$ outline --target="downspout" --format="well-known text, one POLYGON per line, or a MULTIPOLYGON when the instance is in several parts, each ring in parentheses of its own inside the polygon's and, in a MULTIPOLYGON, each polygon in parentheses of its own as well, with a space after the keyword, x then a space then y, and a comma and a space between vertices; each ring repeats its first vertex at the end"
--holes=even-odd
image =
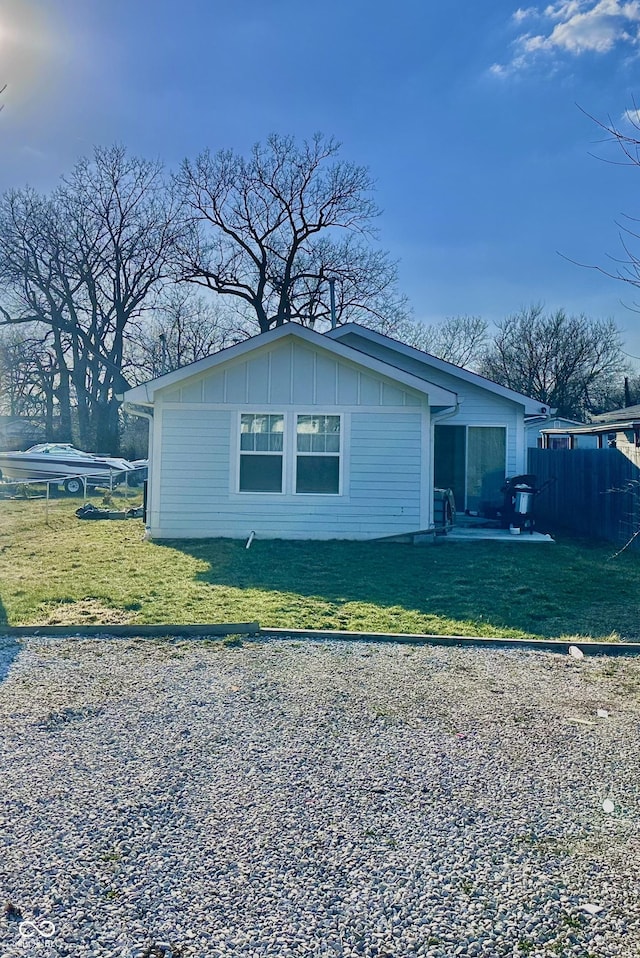
POLYGON ((455 406, 444 410, 444 411, 430 416, 430 447, 431 469, 431 501, 430 506, 432 513, 431 521, 434 522, 433 515, 433 504, 435 484, 435 425, 439 424, 455 416, 459 411, 463 400, 456 393, 456 402, 455 406))
MULTIPOLYGON (((122 407, 123 411, 136 416, 147 419, 149 423, 148 461, 151 462, 153 447, 153 424, 154 420, 153 409, 148 411, 134 403, 127 402, 123 402, 122 407)), ((149 481, 150 471, 149 469, 145 489, 145 528, 144 539, 150 539, 150 527, 148 522, 149 504, 149 481)))
POLYGON ((455 406, 447 409, 440 413, 431 416, 432 427, 455 415, 459 412, 462 401, 463 400, 457 399, 455 406))

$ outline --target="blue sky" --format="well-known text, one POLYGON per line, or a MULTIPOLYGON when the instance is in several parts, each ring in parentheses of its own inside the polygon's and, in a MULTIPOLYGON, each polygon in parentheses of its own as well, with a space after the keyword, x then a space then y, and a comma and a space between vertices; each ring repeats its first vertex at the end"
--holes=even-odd
POLYGON ((293 0, 79 0, 0 0, 0 75, 8 84, 0 122, 3 146, 0 190, 27 184, 47 189, 95 144, 123 143, 137 154, 162 158, 170 167, 205 147, 246 149, 272 131, 303 137, 321 131, 342 141, 344 157, 369 166, 378 184, 380 242, 400 261, 401 284, 413 306, 415 318, 430 322, 466 312, 493 321, 534 302, 616 321, 624 329, 628 351, 640 357, 640 316, 622 305, 633 302, 634 290, 560 257, 606 266, 608 255, 620 255, 617 221, 623 213, 640 216, 640 170, 599 160, 616 157, 586 113, 625 125, 625 112, 640 102, 640 0, 557 0, 527 7, 508 0, 461 0, 456 4, 426 0, 325 0, 318 4, 293 0))

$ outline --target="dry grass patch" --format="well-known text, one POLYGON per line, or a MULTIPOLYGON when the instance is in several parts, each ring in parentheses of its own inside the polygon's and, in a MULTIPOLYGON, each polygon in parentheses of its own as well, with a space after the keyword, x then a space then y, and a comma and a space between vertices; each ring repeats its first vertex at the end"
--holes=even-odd
POLYGON ((120 625, 129 624, 136 621, 137 614, 128 609, 111 607, 96 599, 85 599, 83 600, 71 600, 54 605, 35 613, 33 624, 38 625, 82 626, 87 625, 120 625))

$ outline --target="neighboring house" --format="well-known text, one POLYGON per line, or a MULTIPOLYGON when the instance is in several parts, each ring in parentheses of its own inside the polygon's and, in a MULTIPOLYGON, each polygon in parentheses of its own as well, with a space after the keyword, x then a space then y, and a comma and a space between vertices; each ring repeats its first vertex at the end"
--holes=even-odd
POLYGON ((7 415, 0 415, 0 449, 7 450, 25 449, 29 446, 42 441, 44 437, 44 425, 36 420, 7 415))
POLYGON ((582 436, 572 442, 570 438, 570 430, 576 427, 583 427, 584 423, 561 417, 539 415, 541 416, 526 416, 525 427, 528 448, 551 448, 555 449, 574 448, 597 448, 597 442, 593 436, 582 436), (549 433, 550 437, 545 446, 545 433, 549 433))
POLYGON ((506 475, 526 473, 525 415, 542 412, 534 401, 472 373, 352 323, 321 334, 292 323, 274 329, 123 393, 126 411, 150 418, 149 485, 147 500, 147 527, 151 538, 246 537, 305 539, 366 539, 427 530, 433 527, 434 486, 453 488, 458 509, 479 511, 502 502, 501 487, 506 475))
MULTIPOLYGON (((621 450, 637 450, 640 446, 640 404, 615 410, 595 416, 590 424, 571 427, 564 430, 561 435, 568 437, 567 448, 617 448, 621 450)), ((544 448, 559 448, 555 445, 560 432, 552 428, 546 428, 542 430, 544 448)))

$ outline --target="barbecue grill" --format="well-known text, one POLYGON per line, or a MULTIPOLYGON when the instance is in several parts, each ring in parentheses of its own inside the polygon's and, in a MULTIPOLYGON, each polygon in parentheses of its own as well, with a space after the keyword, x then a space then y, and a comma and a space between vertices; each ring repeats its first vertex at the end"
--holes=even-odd
POLYGON ((531 474, 525 474, 506 479, 501 491, 504 495, 504 501, 501 513, 502 527, 520 530, 526 530, 532 533, 535 525, 534 506, 534 500, 541 490, 536 488, 536 476, 531 474))

